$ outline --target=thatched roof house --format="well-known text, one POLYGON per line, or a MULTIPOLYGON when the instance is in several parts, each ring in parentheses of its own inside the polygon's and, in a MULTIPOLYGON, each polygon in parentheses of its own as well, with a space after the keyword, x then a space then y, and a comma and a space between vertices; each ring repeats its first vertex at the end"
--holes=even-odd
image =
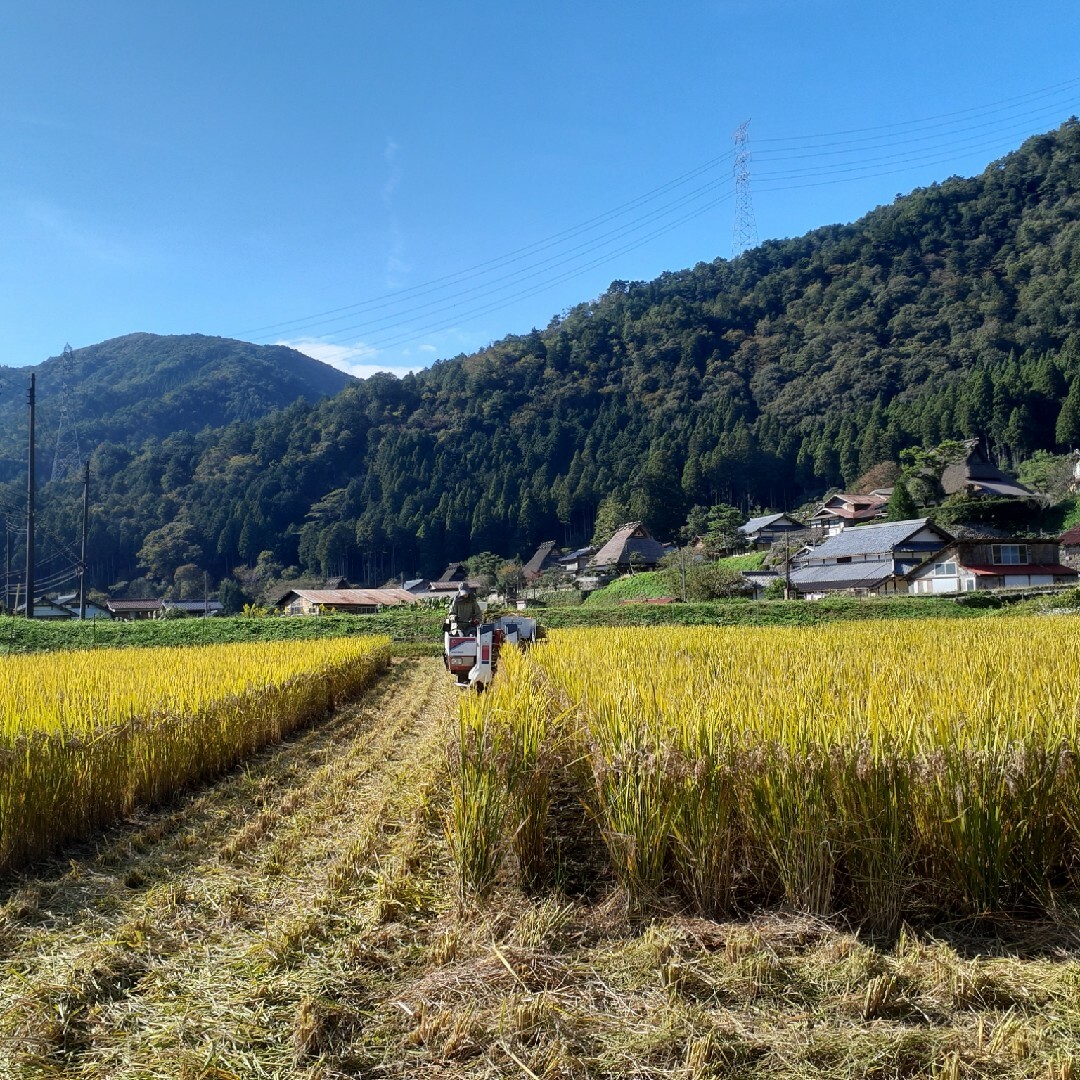
POLYGON ((556 541, 546 541, 541 543, 532 556, 523 567, 523 573, 526 580, 531 582, 537 579, 546 571, 550 569, 562 569, 554 553, 556 541))
POLYGON ((965 440, 966 455, 961 461, 946 467, 941 478, 941 484, 946 496, 961 493, 978 496, 1005 498, 1030 499, 1035 497, 1035 493, 1004 473, 990 462, 983 451, 980 441, 976 439, 965 440))
POLYGON ((599 571, 617 572, 622 570, 655 568, 666 552, 664 546, 654 539, 642 522, 630 522, 621 526, 612 537, 589 561, 589 567, 599 571))

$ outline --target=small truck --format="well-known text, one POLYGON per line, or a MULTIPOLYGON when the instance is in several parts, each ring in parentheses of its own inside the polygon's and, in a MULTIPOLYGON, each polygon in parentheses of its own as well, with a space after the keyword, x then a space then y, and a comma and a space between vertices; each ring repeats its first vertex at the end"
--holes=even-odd
POLYGON ((460 689, 474 689, 481 693, 491 681, 496 669, 500 649, 508 645, 523 647, 537 638, 537 625, 534 619, 513 615, 505 615, 475 627, 459 628, 449 619, 444 624, 444 663, 460 689))

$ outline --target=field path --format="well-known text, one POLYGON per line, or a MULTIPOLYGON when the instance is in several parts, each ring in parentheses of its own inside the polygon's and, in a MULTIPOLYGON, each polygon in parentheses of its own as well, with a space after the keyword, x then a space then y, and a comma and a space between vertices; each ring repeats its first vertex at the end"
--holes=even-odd
POLYGON ((438 660, 427 658, 397 664, 362 700, 248 762, 246 767, 73 853, 66 860, 0 883, 0 1077, 74 1076, 210 1078, 307 1075, 319 1057, 352 1040, 373 992, 378 933, 401 913, 435 902, 412 871, 441 841, 440 798, 445 788, 445 747, 456 693, 438 660))

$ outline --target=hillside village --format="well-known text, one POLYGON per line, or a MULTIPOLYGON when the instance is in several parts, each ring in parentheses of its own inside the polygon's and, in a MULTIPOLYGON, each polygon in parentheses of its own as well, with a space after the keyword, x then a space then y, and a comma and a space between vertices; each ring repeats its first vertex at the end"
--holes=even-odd
MULTIPOLYGON (((742 514, 732 507, 716 507, 697 519, 705 531, 684 530, 681 540, 660 542, 644 521, 623 522, 603 541, 569 550, 547 540, 524 558, 505 560, 490 553, 450 562, 438 577, 389 580, 380 587, 355 587, 347 578, 274 580, 242 599, 267 611, 287 615, 368 614, 413 604, 445 606, 464 582, 494 605, 543 606, 547 604, 662 602, 738 597, 813 600, 833 596, 874 597, 972 594, 1029 595, 1077 585, 1080 562, 1080 524, 1055 532, 1047 526, 1077 516, 1080 459, 1068 454, 1042 464, 1055 489, 1053 496, 1025 484, 991 462, 979 439, 946 445, 937 456, 912 456, 906 471, 889 462, 869 472, 867 482, 895 474, 895 481, 862 490, 833 493, 802 511, 742 514), (628 577, 635 583, 629 594, 616 583, 628 577), (919 491, 925 501, 917 505, 910 491, 919 491)), ((237 612, 236 601, 227 584, 220 597, 94 596, 84 617, 122 620, 213 616, 237 612)), ((80 618, 78 595, 70 593, 39 597, 33 617, 59 621, 80 618)))

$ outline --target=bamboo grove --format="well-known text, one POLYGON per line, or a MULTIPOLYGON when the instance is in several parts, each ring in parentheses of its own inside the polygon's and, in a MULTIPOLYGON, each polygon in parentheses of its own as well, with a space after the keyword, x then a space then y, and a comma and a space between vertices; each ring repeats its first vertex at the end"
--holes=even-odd
POLYGON ((455 795, 448 830, 465 891, 487 892, 508 853, 527 887, 550 879, 571 842, 559 833, 568 803, 586 805, 593 836, 634 905, 667 898, 707 915, 758 904, 785 904, 816 913, 839 912, 887 930, 907 918, 1049 905, 1056 888, 1074 883, 1080 868, 1080 757, 1078 746, 1080 619, 1064 616, 789 628, 649 628, 557 631, 526 655, 511 654, 489 694, 460 702, 460 739, 454 756, 455 795))
POLYGON ((137 648, 10 656, 0 659, 0 870, 46 852, 130 812, 136 806, 159 802, 191 782, 222 772, 263 745, 325 715, 335 704, 361 691, 390 660, 388 637, 231 644, 181 648, 137 648))

